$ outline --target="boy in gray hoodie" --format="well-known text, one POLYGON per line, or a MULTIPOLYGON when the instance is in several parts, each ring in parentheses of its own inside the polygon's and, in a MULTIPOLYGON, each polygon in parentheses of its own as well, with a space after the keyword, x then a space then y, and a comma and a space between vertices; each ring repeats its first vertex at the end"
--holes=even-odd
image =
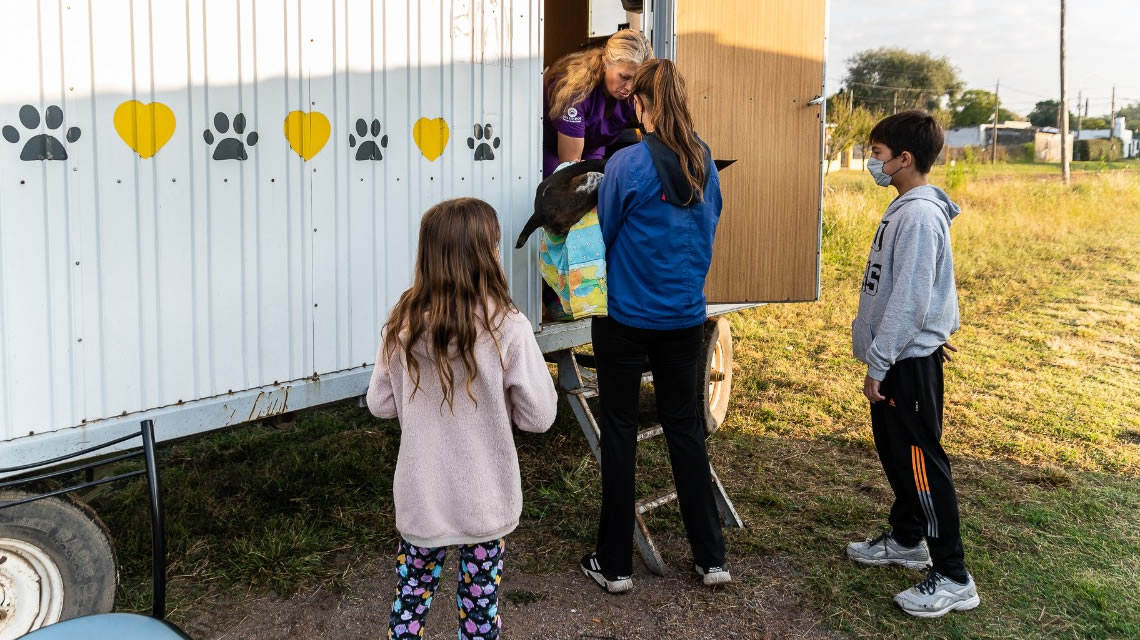
POLYGON ((874 566, 897 565, 912 568, 930 568, 927 578, 895 597, 896 603, 909 615, 935 618, 951 611, 974 609, 980 602, 975 584, 965 567, 956 494, 948 458, 941 446, 943 403, 943 360, 948 361, 949 336, 960 327, 949 226, 961 209, 938 187, 928 184, 927 176, 945 141, 937 121, 923 111, 906 111, 883 119, 871 131, 872 155, 866 165, 879 186, 893 186, 900 194, 888 207, 874 235, 863 280, 858 313, 852 325, 853 354, 868 366, 863 391, 871 405, 872 430, 878 455, 895 496, 889 519, 891 530, 875 538, 849 544, 846 553, 854 561, 874 566))

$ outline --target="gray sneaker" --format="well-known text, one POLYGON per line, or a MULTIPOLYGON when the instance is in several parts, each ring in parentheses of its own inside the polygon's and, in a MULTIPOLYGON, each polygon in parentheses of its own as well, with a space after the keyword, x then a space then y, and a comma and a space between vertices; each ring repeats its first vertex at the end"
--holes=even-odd
POLYGON ((847 556, 854 561, 867 565, 878 566, 897 565, 912 569, 924 569, 930 567, 932 563, 926 541, 922 540, 915 547, 907 547, 898 542, 890 532, 885 532, 878 537, 861 542, 850 543, 847 547, 847 556))
POLYGON ((935 571, 931 571, 928 577, 913 587, 896 595, 894 599, 903 611, 913 616, 924 618, 936 618, 955 610, 962 611, 974 609, 980 605, 980 600, 973 577, 968 574, 966 584, 961 584, 935 571))

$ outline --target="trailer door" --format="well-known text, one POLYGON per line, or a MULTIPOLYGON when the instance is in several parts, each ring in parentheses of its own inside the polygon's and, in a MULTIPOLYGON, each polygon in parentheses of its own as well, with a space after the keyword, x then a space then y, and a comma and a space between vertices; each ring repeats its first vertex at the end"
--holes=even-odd
POLYGON ((697 130, 717 158, 738 160, 720 175, 724 201, 707 288, 709 303, 738 303, 806 301, 818 299, 823 105, 812 100, 822 94, 827 12, 826 0, 767 1, 745 0, 677 0, 675 15, 675 61, 686 79, 697 130))

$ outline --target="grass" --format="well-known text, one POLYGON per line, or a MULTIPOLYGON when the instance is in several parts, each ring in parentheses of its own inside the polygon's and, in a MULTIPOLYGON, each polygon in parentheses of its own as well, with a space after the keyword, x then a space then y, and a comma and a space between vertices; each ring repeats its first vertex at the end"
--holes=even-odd
MULTIPOLYGON (((889 596, 918 579, 914 572, 857 568, 841 558, 844 543, 883 528, 890 495, 872 447, 867 411, 860 392, 862 369, 850 356, 849 332, 868 243, 890 194, 859 173, 834 173, 826 182, 822 298, 817 304, 774 305, 732 315, 737 373, 729 422, 709 441, 712 458, 748 528, 728 532, 729 552, 738 561, 773 555, 790 558, 801 577, 796 587, 833 629, 859 637, 1118 638, 1140 635, 1140 401, 1140 173, 1135 162, 1115 167, 1077 165, 1073 186, 1060 185, 1055 165, 980 166, 951 193, 965 211, 952 228, 963 326, 953 341, 961 350, 947 370, 947 425, 944 439, 959 487, 967 561, 979 584, 984 604, 976 611, 927 622, 896 612, 889 596)), ((373 420, 352 402, 301 414, 292 430, 254 425, 166 447, 162 463, 172 560, 174 618, 187 616, 202 592, 229 585, 288 593, 319 583, 334 586, 355 562, 388 562, 397 537, 392 525, 391 480, 399 438, 395 424, 373 420)), ((518 435, 525 499, 519 565, 532 572, 571 565, 594 538, 600 487, 597 468, 577 427, 565 412, 549 435, 518 435)), ((149 603, 149 545, 143 486, 139 483, 106 491, 92 501, 117 537, 124 575, 120 608, 145 608, 149 603)), ((639 491, 650 492, 668 483, 667 455, 657 442, 639 452, 639 491)), ((664 538, 680 539, 680 520, 674 506, 652 516, 650 526, 664 538)), ((507 591, 506 597, 526 602, 535 594, 507 591)), ((742 581, 764 581, 766 576, 743 574, 742 581)))

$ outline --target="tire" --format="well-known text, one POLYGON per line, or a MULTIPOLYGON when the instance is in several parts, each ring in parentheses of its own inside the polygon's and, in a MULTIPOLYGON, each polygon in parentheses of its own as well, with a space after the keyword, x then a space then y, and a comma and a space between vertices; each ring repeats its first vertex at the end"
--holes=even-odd
POLYGON ((713 316, 706 321, 702 351, 705 356, 704 374, 699 379, 701 386, 699 394, 705 408, 706 433, 710 435, 719 428, 726 418, 731 394, 733 367, 733 345, 730 325, 726 318, 713 316))
MULTIPOLYGON (((92 509, 74 498, 54 497, 0 510, 0 640, 9 640, 46 625, 84 615, 109 612, 113 607, 118 577, 116 559, 108 531, 92 509)), ((0 490, 0 503, 32 496, 23 491, 0 490)))

